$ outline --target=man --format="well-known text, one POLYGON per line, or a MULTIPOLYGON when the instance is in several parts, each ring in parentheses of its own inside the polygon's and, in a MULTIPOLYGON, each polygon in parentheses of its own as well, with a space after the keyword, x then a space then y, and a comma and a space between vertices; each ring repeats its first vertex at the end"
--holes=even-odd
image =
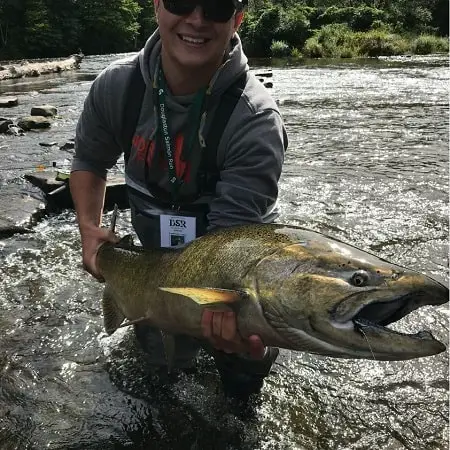
MULTIPOLYGON (((253 222, 271 222, 276 217, 275 206, 287 138, 276 104, 259 81, 250 73, 237 32, 242 20, 246 0, 153 0, 159 28, 150 38, 138 56, 119 61, 106 68, 93 83, 77 127, 76 152, 73 162, 70 184, 79 222, 84 265, 91 274, 99 278, 95 261, 97 251, 102 242, 116 240, 115 236, 101 225, 106 173, 125 151, 126 175, 133 225, 143 245, 148 248, 171 247, 186 243, 214 228, 253 222), (140 83, 144 86, 138 102, 133 100, 130 110, 130 92, 140 83), (124 126, 137 111, 129 142, 124 126)), ((243 340, 237 332, 235 314, 205 311, 202 318, 203 333, 213 348, 212 352, 226 391, 244 395, 259 390, 279 350, 266 349, 258 336, 243 340)), ((155 365, 165 365, 159 330, 140 326, 135 328, 137 337, 155 365)), ((198 343, 181 336, 176 343, 176 367, 189 367, 198 349, 198 343)))

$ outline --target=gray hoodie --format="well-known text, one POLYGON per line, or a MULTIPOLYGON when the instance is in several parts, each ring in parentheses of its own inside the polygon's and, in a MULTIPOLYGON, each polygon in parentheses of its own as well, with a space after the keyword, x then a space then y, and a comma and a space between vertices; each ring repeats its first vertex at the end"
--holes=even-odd
MULTIPOLYGON (((224 131, 217 150, 217 164, 220 174, 214 198, 197 200, 208 203, 209 209, 207 216, 209 228, 229 226, 252 222, 270 222, 276 218, 275 206, 278 194, 278 182, 287 145, 287 136, 276 104, 264 86, 253 74, 249 73, 245 89, 232 114, 224 131)), ((149 39, 139 54, 113 63, 100 73, 92 85, 77 126, 75 154, 72 165, 72 171, 87 170, 106 178, 107 169, 112 168, 122 154, 118 133, 122 127, 126 85, 138 59, 146 86, 146 90, 129 160, 126 170, 126 183, 140 196, 130 195, 130 200, 133 222, 141 241, 145 241, 144 234, 145 222, 139 219, 140 215, 156 217, 165 212, 152 204, 152 196, 146 187, 144 165, 139 160, 139 148, 152 141, 156 132, 158 121, 153 102, 152 84, 158 67, 161 48, 161 41, 157 30, 149 39)), ((221 94, 243 74, 249 70, 246 57, 243 51, 239 37, 236 33, 231 41, 228 57, 213 78, 209 87, 211 95, 208 110, 203 116, 199 132, 199 141, 203 142, 207 133, 221 94)), ((182 129, 188 119, 188 112, 193 96, 176 97, 169 93, 166 101, 168 110, 170 130, 173 135, 182 129)))

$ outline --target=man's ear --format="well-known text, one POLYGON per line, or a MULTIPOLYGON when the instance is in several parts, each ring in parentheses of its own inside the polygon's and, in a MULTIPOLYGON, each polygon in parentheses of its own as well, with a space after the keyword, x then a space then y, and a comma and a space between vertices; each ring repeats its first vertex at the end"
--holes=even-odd
POLYGON ((238 12, 237 12, 234 17, 234 28, 236 32, 239 28, 243 20, 244 16, 244 12, 242 11, 238 12))
POLYGON ((154 4, 154 8, 155 12, 159 9, 160 1, 161 0, 153 0, 154 4))

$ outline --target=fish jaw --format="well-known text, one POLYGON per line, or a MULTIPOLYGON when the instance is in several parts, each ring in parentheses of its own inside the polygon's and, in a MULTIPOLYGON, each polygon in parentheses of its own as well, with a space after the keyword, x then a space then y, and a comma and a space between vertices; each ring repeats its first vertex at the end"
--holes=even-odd
POLYGON ((285 341, 287 348, 340 358, 359 358, 383 360, 404 360, 434 355, 444 351, 446 347, 425 330, 415 334, 406 334, 391 330, 385 326, 401 319, 416 309, 428 305, 441 305, 448 302, 449 288, 427 276, 381 260, 369 255, 366 260, 372 259, 370 263, 360 264, 347 257, 344 271, 337 269, 345 264, 336 264, 324 258, 316 257, 316 266, 309 260, 308 264, 301 263, 294 267, 290 275, 283 278, 272 275, 264 281, 262 271, 270 273, 269 260, 260 263, 254 276, 260 278, 253 283, 258 286, 258 295, 267 321, 285 341), (367 283, 353 283, 355 274, 360 277, 363 273, 367 275, 367 283), (349 265, 354 272, 349 274, 349 265))

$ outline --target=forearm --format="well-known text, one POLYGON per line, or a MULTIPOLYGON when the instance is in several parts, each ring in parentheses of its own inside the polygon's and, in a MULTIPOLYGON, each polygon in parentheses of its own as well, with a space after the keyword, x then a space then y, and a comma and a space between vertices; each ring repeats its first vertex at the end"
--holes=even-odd
POLYGON ((106 186, 106 181, 99 176, 91 172, 82 170, 72 172, 70 178, 70 188, 77 216, 81 235, 87 229, 100 226, 101 222, 106 186))

